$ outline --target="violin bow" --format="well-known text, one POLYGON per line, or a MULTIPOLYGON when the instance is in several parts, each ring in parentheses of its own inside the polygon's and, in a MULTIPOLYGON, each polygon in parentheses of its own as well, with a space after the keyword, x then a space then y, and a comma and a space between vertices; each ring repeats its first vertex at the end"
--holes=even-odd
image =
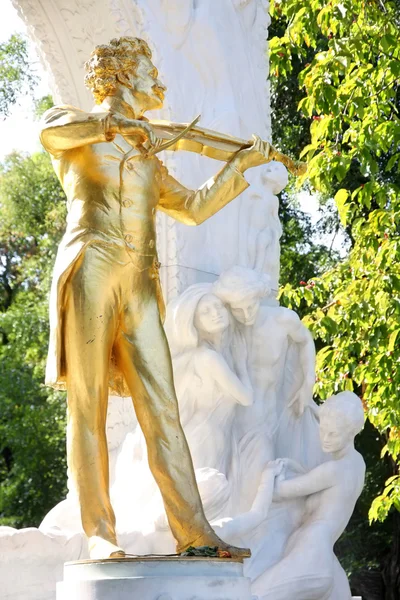
MULTIPOLYGON (((280 162, 285 165, 294 176, 301 176, 305 174, 307 170, 307 163, 300 161, 296 161, 278 150, 269 143, 269 161, 274 160, 280 162)), ((151 156, 163 151, 176 144, 180 139, 184 138, 187 133, 194 128, 200 119, 201 115, 200 114, 177 135, 164 143, 161 138, 157 144, 148 150, 147 154, 151 156)), ((229 136, 231 141, 236 143, 238 147, 238 150, 248 148, 254 143, 242 139, 229 136)))
POLYGON ((170 140, 166 142, 162 143, 162 141, 160 138, 159 142, 148 151, 148 155, 151 156, 157 154, 162 151, 167 149, 177 143, 180 139, 184 137, 188 131, 189 131, 197 124, 201 117, 200 113, 193 121, 186 126, 184 130, 183 130, 176 136, 170 140))

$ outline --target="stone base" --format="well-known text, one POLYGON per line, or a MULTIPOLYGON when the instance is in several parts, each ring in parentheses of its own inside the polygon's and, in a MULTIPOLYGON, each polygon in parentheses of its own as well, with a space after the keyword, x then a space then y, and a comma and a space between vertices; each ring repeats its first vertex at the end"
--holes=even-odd
POLYGON ((231 559, 225 559, 194 557, 136 557, 132 558, 81 561, 66 563, 64 567, 64 581, 57 584, 57 600, 205 600, 251 600, 250 580, 244 577, 242 563, 231 559))

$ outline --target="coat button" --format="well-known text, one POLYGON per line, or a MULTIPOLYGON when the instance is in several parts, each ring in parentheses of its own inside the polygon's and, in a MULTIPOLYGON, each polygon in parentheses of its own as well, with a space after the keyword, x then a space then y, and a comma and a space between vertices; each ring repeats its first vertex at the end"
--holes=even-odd
POLYGON ((153 239, 149 241, 149 246, 150 248, 154 248, 155 243, 153 239))
POLYGON ((132 205, 132 201, 126 200, 124 201, 122 202, 124 203, 122 203, 124 207, 128 208, 132 205))
POLYGON ((132 163, 131 162, 127 162, 127 169, 131 171, 132 169, 133 171, 134 167, 132 163))
POLYGON ((130 243, 132 240, 132 235, 128 234, 124 236, 125 241, 128 243, 130 243))

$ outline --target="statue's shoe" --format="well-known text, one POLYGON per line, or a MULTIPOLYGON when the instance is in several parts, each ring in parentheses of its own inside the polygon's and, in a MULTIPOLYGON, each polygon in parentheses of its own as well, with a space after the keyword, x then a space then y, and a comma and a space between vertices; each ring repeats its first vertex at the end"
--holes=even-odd
POLYGON ((214 533, 207 533, 201 536, 200 536, 193 541, 177 547, 177 553, 180 554, 185 551, 190 547, 198 548, 204 546, 213 547, 217 547, 218 553, 223 557, 227 558, 231 557, 234 558, 247 558, 251 557, 251 553, 250 549, 237 547, 229 544, 223 541, 214 533))
POLYGON ((105 539, 98 536, 93 536, 88 539, 88 543, 89 553, 90 559, 97 559, 116 558, 125 556, 125 552, 121 548, 109 541, 105 539))

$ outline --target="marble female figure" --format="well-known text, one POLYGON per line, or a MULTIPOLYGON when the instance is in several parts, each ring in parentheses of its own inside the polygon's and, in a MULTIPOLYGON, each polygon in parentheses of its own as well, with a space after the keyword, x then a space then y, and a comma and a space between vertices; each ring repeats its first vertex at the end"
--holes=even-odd
POLYGON ((198 284, 190 287, 169 307, 165 326, 173 357, 174 374, 182 423, 190 448, 196 472, 202 468, 212 468, 223 474, 229 480, 232 475, 238 472, 237 446, 232 430, 236 406, 240 405, 245 410, 253 401, 252 390, 244 363, 235 364, 230 349, 232 334, 230 314, 219 298, 212 294, 210 284, 198 284))

